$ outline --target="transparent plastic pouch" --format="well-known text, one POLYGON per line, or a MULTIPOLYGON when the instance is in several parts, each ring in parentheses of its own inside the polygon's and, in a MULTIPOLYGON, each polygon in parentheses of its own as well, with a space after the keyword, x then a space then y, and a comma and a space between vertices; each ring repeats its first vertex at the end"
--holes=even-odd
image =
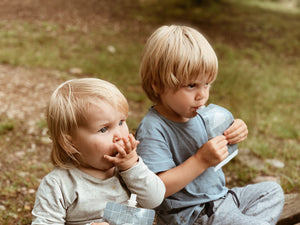
MULTIPOLYGON (((108 202, 105 209, 103 219, 111 225, 153 225, 155 215, 155 211, 151 209, 139 208, 137 208, 133 205, 128 205, 111 202, 108 202)), ((132 201, 132 197, 131 195, 131 199, 132 201)))
MULTIPOLYGON (((234 118, 230 111, 220 106, 214 104, 210 104, 206 107, 203 107, 203 108, 199 110, 199 114, 202 118, 204 122, 206 129, 208 137, 208 139, 210 139, 223 134, 224 131, 234 122, 234 118)), ((238 154, 238 149, 237 144, 232 144, 234 145, 228 145, 228 150, 229 154, 227 158, 217 165, 214 169, 216 171, 220 169, 221 167, 227 163, 238 154)))

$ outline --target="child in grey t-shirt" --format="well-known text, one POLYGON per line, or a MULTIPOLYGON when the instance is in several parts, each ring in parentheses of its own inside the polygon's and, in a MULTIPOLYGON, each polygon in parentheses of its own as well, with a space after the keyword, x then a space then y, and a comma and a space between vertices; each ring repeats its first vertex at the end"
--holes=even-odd
POLYGON ((213 49, 204 36, 192 27, 172 25, 170 26, 161 26, 150 36, 145 45, 140 66, 140 72, 142 87, 153 104, 141 122, 136 132, 136 138, 140 143, 137 148, 138 153, 143 159, 146 165, 162 179, 166 187, 166 192, 164 201, 157 209, 157 225, 197 225, 208 224, 235 225, 239 224, 248 225, 275 225, 281 213, 284 203, 284 196, 281 186, 274 182, 265 182, 238 188, 228 189, 222 168, 215 171, 215 167, 229 156, 228 146, 242 142, 247 138, 248 130, 243 120, 237 119, 223 132, 214 137, 208 137, 205 123, 201 117, 201 107, 207 104, 210 92, 210 87, 217 77, 218 67, 217 57, 213 49))

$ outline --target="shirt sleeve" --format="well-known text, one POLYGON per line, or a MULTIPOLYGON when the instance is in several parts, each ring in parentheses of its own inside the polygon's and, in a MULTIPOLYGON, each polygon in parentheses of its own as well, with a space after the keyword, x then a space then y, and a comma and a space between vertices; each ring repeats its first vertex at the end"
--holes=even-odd
POLYGON ((174 162, 174 158, 172 153, 170 150, 172 142, 170 140, 169 133, 166 127, 162 126, 154 120, 153 122, 146 121, 141 123, 136 132, 136 139, 140 142, 137 148, 137 153, 142 157, 144 162, 148 167, 151 170, 155 173, 166 171, 172 168, 176 167, 176 163, 174 162))
POLYGON ((59 186, 55 180, 50 177, 44 177, 41 183, 36 194, 36 198, 34 207, 32 213, 33 216, 32 225, 43 224, 65 224, 66 212, 66 207, 64 204, 62 192, 59 186))
POLYGON ((145 208, 154 208, 160 205, 164 198, 165 192, 165 186, 161 179, 154 173, 148 169, 141 158, 139 158, 139 162, 133 167, 125 171, 119 172, 126 185, 129 190, 133 193, 137 195, 137 200, 140 205, 145 208))

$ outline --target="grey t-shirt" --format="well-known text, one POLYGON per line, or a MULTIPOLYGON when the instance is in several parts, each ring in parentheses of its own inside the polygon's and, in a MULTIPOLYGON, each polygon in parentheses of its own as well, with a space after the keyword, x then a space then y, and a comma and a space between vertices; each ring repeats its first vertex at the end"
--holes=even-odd
POLYGON ((83 225, 92 222, 103 222, 102 218, 106 204, 109 201, 120 203, 126 203, 129 198, 130 192, 137 194, 137 201, 140 206, 147 208, 153 208, 157 206, 162 202, 165 192, 165 187, 162 181, 154 173, 150 171, 140 158, 138 164, 128 170, 116 174, 109 179, 103 180, 93 177, 76 168, 67 170, 57 168, 48 174, 43 178, 37 191, 35 203, 32 213, 33 217, 32 225, 41 224, 54 224, 83 225))
MULTIPOLYGON (((181 164, 195 153, 202 145, 208 141, 206 130, 202 118, 198 115, 187 122, 183 123, 179 123, 171 121, 162 116, 151 107, 149 111, 140 124, 136 132, 136 139, 140 141, 138 148, 138 153, 143 159, 145 163, 152 171, 156 173, 168 170, 181 164)), ((198 217, 203 208, 203 203, 218 199, 226 194, 228 190, 225 185, 225 178, 221 169, 215 172, 213 168, 209 168, 196 178, 180 191, 165 199, 161 205, 156 209, 158 214, 157 225, 168 224, 172 225, 176 224, 185 225, 193 224, 198 217)))

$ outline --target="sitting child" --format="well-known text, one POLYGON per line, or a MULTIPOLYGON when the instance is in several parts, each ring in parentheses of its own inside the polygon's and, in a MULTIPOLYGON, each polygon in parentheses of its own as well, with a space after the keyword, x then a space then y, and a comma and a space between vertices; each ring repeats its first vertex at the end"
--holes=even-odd
POLYGON ((93 224, 107 224, 102 218, 107 201, 126 203, 131 193, 136 194, 139 205, 146 208, 154 208, 161 204, 165 193, 165 187, 160 178, 148 169, 136 152, 138 143, 128 129, 126 122, 128 114, 128 105, 127 101, 120 91, 112 84, 103 80, 92 78, 70 80, 60 85, 54 92, 51 97, 47 111, 47 121, 50 134, 53 144, 51 158, 55 168, 43 178, 38 189, 33 210, 33 224, 74 224, 78 225, 93 224))
POLYGON ((140 73, 142 81, 142 86, 148 96, 154 103, 140 124, 136 132, 136 138, 140 143, 137 151, 150 169, 162 179, 166 187, 165 200, 157 209, 157 225, 198 225, 202 224, 225 225, 275 225, 280 215, 285 201, 281 186, 274 182, 266 182, 230 189, 225 184, 225 177, 222 169, 217 170, 213 169, 228 156, 228 144, 236 144, 246 139, 248 134, 247 125, 240 119, 235 119, 232 124, 224 133, 210 139, 208 138, 204 122, 199 114, 202 108, 208 101, 210 86, 216 78, 218 69, 218 62, 214 51, 206 39, 197 31, 189 26, 161 26, 152 34, 145 45, 140 68, 140 73))

